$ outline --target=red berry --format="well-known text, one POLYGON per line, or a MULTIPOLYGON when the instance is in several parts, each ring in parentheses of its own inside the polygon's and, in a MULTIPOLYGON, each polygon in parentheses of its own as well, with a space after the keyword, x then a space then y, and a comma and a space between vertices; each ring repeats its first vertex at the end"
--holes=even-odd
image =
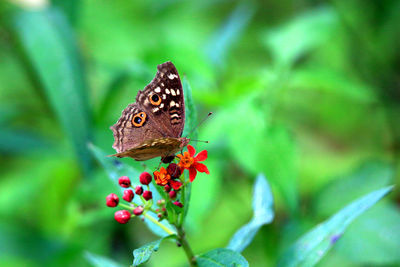
POLYGON ((139 178, 140 183, 144 185, 146 185, 150 184, 152 180, 152 176, 147 172, 143 172, 143 174, 142 172, 139 178))
POLYGON ((142 186, 136 186, 135 191, 135 192, 137 195, 141 195, 143 193, 143 189, 142 186))
POLYGON ((177 194, 176 195, 176 191, 171 191, 169 192, 169 196, 171 199, 175 199, 177 194))
POLYGON ((109 194, 106 198, 106 205, 109 207, 116 207, 118 205, 119 201, 119 199, 117 195, 113 193, 111 194, 109 194))
POLYGON ((116 212, 115 213, 114 217, 116 221, 122 224, 124 224, 128 222, 130 220, 131 216, 130 212, 126 210, 120 210, 116 212))
POLYGON ((171 186, 168 184, 167 183, 164 187, 165 192, 170 192, 171 190, 171 186))
POLYGON ((131 202, 134 197, 134 194, 132 190, 130 189, 126 189, 128 190, 124 190, 123 197, 122 197, 125 201, 130 202, 131 202))
POLYGON ((176 178, 180 177, 182 172, 181 171, 180 167, 176 164, 174 163, 170 163, 172 164, 169 164, 167 168, 167 172, 172 178, 176 178))
POLYGON ((176 202, 173 202, 173 204, 181 208, 183 207, 182 203, 178 201, 174 201, 176 202))
POLYGON ((151 191, 147 191, 147 190, 143 192, 143 197, 145 200, 149 200, 152 199, 152 192, 151 191))
POLYGON ((122 187, 126 188, 130 187, 131 183, 130 179, 128 178, 130 177, 125 176, 121 176, 119 179, 119 185, 122 187))
POLYGON ((139 206, 137 207, 133 210, 133 212, 136 216, 137 214, 137 216, 142 214, 143 212, 143 207, 139 206))

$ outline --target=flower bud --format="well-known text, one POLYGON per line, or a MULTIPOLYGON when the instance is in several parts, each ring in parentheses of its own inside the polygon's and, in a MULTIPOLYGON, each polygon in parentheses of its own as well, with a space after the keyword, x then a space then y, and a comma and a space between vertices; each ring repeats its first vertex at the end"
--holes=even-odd
POLYGON ((119 185, 124 188, 126 188, 130 187, 131 183, 130 179, 128 178, 130 177, 125 176, 121 176, 119 179, 119 185))
POLYGON ((167 168, 167 172, 172 178, 176 178, 180 177, 182 172, 181 171, 180 167, 176 164, 174 163, 170 163, 172 164, 169 164, 167 168))
POLYGON ((143 189, 142 186, 136 186, 135 191, 135 192, 137 195, 141 195, 143 193, 143 189))
POLYGON ((182 203, 178 201, 174 201, 176 202, 173 202, 173 204, 181 208, 183 207, 182 203))
POLYGON ((169 192, 169 196, 171 199, 175 199, 177 194, 176 195, 176 191, 171 191, 169 192))
POLYGON ((143 192, 143 197, 145 200, 149 200, 152 199, 152 192, 151 191, 147 191, 147 190, 143 192))
POLYGON ((136 207, 133 211, 133 213, 137 216, 142 214, 144 209, 143 208, 142 206, 140 206, 136 207))
POLYGON ((131 216, 130 212, 126 210, 120 210, 116 212, 115 213, 114 217, 117 222, 121 224, 125 224, 126 223, 130 220, 131 216))
POLYGON ((167 183, 164 187, 164 191, 166 192, 170 192, 171 190, 171 186, 168 184, 167 183))
POLYGON ((119 199, 117 195, 113 193, 111 194, 109 194, 106 198, 106 205, 109 207, 116 207, 118 205, 119 201, 119 199))
POLYGON ((142 172, 139 178, 141 184, 146 185, 150 184, 152 180, 152 176, 147 172, 143 172, 143 174, 142 172))
POLYGON ((183 184, 179 181, 172 180, 171 179, 170 184, 174 190, 179 190, 182 186, 183 184))
POLYGON ((122 197, 125 201, 130 202, 131 202, 134 197, 134 194, 132 190, 130 189, 126 189, 128 190, 124 190, 123 197, 122 197))
POLYGON ((159 214, 158 212, 157 217, 161 219, 163 216, 160 212, 159 214))

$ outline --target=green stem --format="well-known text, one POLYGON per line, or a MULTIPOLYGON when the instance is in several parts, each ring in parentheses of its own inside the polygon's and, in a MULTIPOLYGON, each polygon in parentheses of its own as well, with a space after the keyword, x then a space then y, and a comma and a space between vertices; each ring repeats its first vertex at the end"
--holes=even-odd
POLYGON ((188 259, 189 263, 191 267, 197 266, 197 263, 196 258, 186 238, 184 230, 182 226, 176 226, 176 227, 178 234, 178 240, 182 246, 188 259))
POLYGON ((127 209, 133 210, 135 208, 131 206, 123 203, 119 203, 119 207, 120 206, 127 209))
POLYGON ((177 234, 159 222, 151 216, 145 213, 142 215, 157 225, 167 233, 170 235, 175 234, 177 234))

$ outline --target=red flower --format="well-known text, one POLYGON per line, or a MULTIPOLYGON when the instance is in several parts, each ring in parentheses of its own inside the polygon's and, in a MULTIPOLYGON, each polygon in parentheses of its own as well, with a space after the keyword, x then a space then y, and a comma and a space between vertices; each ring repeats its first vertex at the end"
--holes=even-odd
POLYGON ((154 178, 157 185, 166 185, 169 181, 171 178, 171 177, 167 172, 167 170, 163 167, 161 167, 159 171, 156 171, 152 174, 154 174, 154 178))
POLYGON ((175 190, 179 190, 181 188, 182 184, 181 182, 173 180, 170 180, 169 183, 171 187, 175 190))
POLYGON ((201 151, 196 157, 195 154, 196 152, 193 146, 189 145, 186 147, 188 148, 188 152, 184 152, 182 156, 182 154, 180 154, 176 156, 180 158, 179 167, 190 170, 189 171, 189 180, 192 182, 195 178, 197 174, 197 171, 202 172, 206 172, 204 173, 209 174, 209 171, 205 164, 199 163, 199 161, 203 161, 207 159, 207 150, 205 150, 201 151))

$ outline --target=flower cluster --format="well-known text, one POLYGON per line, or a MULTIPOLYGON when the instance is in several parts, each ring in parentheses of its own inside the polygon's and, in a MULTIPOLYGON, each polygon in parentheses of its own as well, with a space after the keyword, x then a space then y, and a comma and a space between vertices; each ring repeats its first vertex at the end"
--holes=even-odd
POLYGON ((162 167, 158 170, 153 172, 153 175, 147 172, 140 174, 139 179, 140 185, 133 186, 129 177, 125 176, 121 176, 118 182, 121 187, 126 188, 123 193, 122 199, 129 203, 125 204, 119 202, 119 197, 115 194, 109 194, 106 198, 106 205, 110 207, 120 206, 126 209, 117 211, 114 216, 115 220, 121 224, 125 224, 133 217, 142 215, 145 216, 148 211, 155 213, 160 221, 168 217, 167 206, 171 204, 177 207, 171 211, 181 213, 179 208, 183 208, 183 196, 182 191, 189 182, 193 182, 198 172, 202 172, 209 174, 208 168, 199 161, 207 160, 207 151, 203 150, 195 156, 196 152, 192 145, 187 145, 188 151, 176 156, 180 160, 176 163, 170 163, 166 168, 162 167), (156 186, 164 187, 161 193, 164 193, 164 198, 157 201, 158 209, 153 209, 153 195, 149 185, 153 180, 153 176, 156 186), (183 174, 186 168, 189 172, 189 181, 186 181, 183 174), (134 202, 135 193, 137 197, 134 202), (142 189, 145 185, 146 190, 142 189))

